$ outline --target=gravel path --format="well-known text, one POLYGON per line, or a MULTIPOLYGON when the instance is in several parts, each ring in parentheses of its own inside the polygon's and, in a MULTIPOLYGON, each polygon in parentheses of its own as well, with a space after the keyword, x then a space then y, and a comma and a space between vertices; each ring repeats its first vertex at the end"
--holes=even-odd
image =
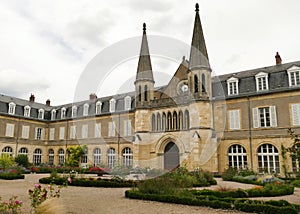
MULTIPOLYGON (((187 213, 192 214, 207 213, 205 214, 224 213, 240 213, 235 211, 218 210, 204 207, 196 207, 147 201, 128 199, 124 197, 124 193, 127 188, 100 188, 78 187, 72 187, 70 186, 61 190, 61 198, 57 199, 58 206, 61 205, 64 209, 66 213, 114 213, 123 214, 128 213, 143 214, 141 213, 150 214, 166 213, 171 214, 182 214, 187 213)), ((15 195, 24 202, 23 212, 29 214, 30 210, 28 194, 28 190, 33 188, 34 184, 37 183, 39 178, 50 175, 44 174, 45 175, 37 174, 29 174, 31 175, 26 175, 24 180, 13 180, 15 181, 0 180, 0 196, 4 199, 8 199, 10 196, 15 195)), ((225 182, 220 179, 217 179, 219 186, 230 188, 251 188, 253 185, 230 182, 225 182)), ((295 194, 291 196, 276 197, 276 199, 282 199, 287 200, 293 203, 300 203, 300 190, 296 189, 295 194)), ((219 188, 218 186, 209 187, 213 189, 219 188)))

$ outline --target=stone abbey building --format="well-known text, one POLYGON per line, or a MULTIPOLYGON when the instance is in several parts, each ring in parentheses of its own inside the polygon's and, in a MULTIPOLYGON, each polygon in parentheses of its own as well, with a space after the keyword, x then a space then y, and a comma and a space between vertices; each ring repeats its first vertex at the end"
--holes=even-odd
MULTIPOLYGON (((290 146, 292 142, 287 132, 289 127, 299 134, 300 122, 300 61, 283 64, 277 52, 273 66, 212 77, 211 70, 199 15, 199 7, 197 3, 189 60, 184 59, 167 85, 156 88, 152 70, 151 59, 146 32, 146 27, 144 23, 141 48, 137 69, 134 92, 99 98, 93 93, 88 100, 52 107, 49 100, 44 104, 36 103, 32 94, 28 101, 0 94, 0 153, 15 156, 19 154, 26 154, 31 162, 37 165, 41 163, 63 165, 67 157, 66 149, 73 145, 86 145, 87 149, 81 161, 82 165, 104 165, 111 167, 118 165, 171 169, 179 165, 185 165, 190 169, 203 168, 212 172, 221 172, 229 166, 252 169, 256 171, 283 172, 282 166, 281 145, 290 146)), ((288 172, 299 171, 300 164, 297 160, 287 157, 288 172)))

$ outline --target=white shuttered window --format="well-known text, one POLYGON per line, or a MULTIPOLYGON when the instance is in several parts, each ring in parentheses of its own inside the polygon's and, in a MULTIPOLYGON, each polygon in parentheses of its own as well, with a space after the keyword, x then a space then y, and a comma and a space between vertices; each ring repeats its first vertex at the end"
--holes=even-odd
POLYGON ((292 124, 293 126, 297 126, 300 125, 300 103, 298 104, 293 104, 291 105, 292 115, 292 124))
POLYGON ((253 127, 256 128, 273 127, 277 127, 277 119, 276 110, 276 106, 272 106, 268 107, 258 108, 254 108, 252 109, 253 119, 253 127))
POLYGON ((240 110, 230 110, 229 112, 229 116, 230 130, 235 130, 240 129, 240 110))

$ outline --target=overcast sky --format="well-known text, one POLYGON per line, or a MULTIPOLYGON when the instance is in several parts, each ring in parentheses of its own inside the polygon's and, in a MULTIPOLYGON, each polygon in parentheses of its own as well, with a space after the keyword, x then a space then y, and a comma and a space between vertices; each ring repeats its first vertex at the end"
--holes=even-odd
MULTIPOLYGON (((147 35, 159 35, 172 38, 190 44, 192 35, 196 1, 168 0, 153 0, 149 1, 133 0, 122 1, 118 0, 111 1, 97 0, 40 0, 0 0, 0 93, 26 99, 34 92, 37 101, 43 103, 49 98, 54 106, 72 102, 74 98, 74 92, 81 74, 97 54, 119 42, 142 34, 142 23, 147 22, 147 35)), ((200 6, 200 16, 206 41, 210 63, 215 74, 223 74, 273 65, 275 61, 275 53, 279 52, 284 63, 300 60, 300 30, 299 26, 300 14, 300 0, 284 0, 202 0, 198 2, 200 6)), ((98 86, 97 95, 101 96, 119 93, 124 84, 128 86, 125 90, 133 90, 133 83, 137 65, 138 49, 136 56, 113 66, 114 75, 105 78, 105 82, 98 86)), ((156 86, 166 84, 175 72, 181 57, 171 60, 163 57, 153 57, 152 64, 156 86)), ((188 56, 190 50, 181 50, 182 54, 188 56)), ((149 40, 149 47, 151 53, 151 40, 149 40)))

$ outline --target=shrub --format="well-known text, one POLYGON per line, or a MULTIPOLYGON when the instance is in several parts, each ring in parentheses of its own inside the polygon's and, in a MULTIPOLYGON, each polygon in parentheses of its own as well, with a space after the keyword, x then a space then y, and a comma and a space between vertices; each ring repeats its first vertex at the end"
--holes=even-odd
POLYGON ((20 179, 24 179, 25 177, 24 175, 17 173, 6 172, 4 173, 0 173, 0 179, 9 180, 20 179))
POLYGON ((29 163, 28 156, 23 154, 20 154, 15 157, 15 161, 18 165, 23 167, 28 168, 30 164, 29 163))
POLYGON ((222 176, 221 176, 224 181, 231 181, 233 177, 237 175, 237 169, 235 168, 229 167, 229 168, 225 170, 222 174, 222 176))
POLYGON ((295 180, 291 182, 291 186, 292 185, 295 187, 300 188, 300 180, 295 180))
POLYGON ((9 156, 11 155, 5 154, 1 154, 0 157, 0 169, 3 169, 4 171, 8 168, 14 165, 15 163, 13 157, 9 156))

